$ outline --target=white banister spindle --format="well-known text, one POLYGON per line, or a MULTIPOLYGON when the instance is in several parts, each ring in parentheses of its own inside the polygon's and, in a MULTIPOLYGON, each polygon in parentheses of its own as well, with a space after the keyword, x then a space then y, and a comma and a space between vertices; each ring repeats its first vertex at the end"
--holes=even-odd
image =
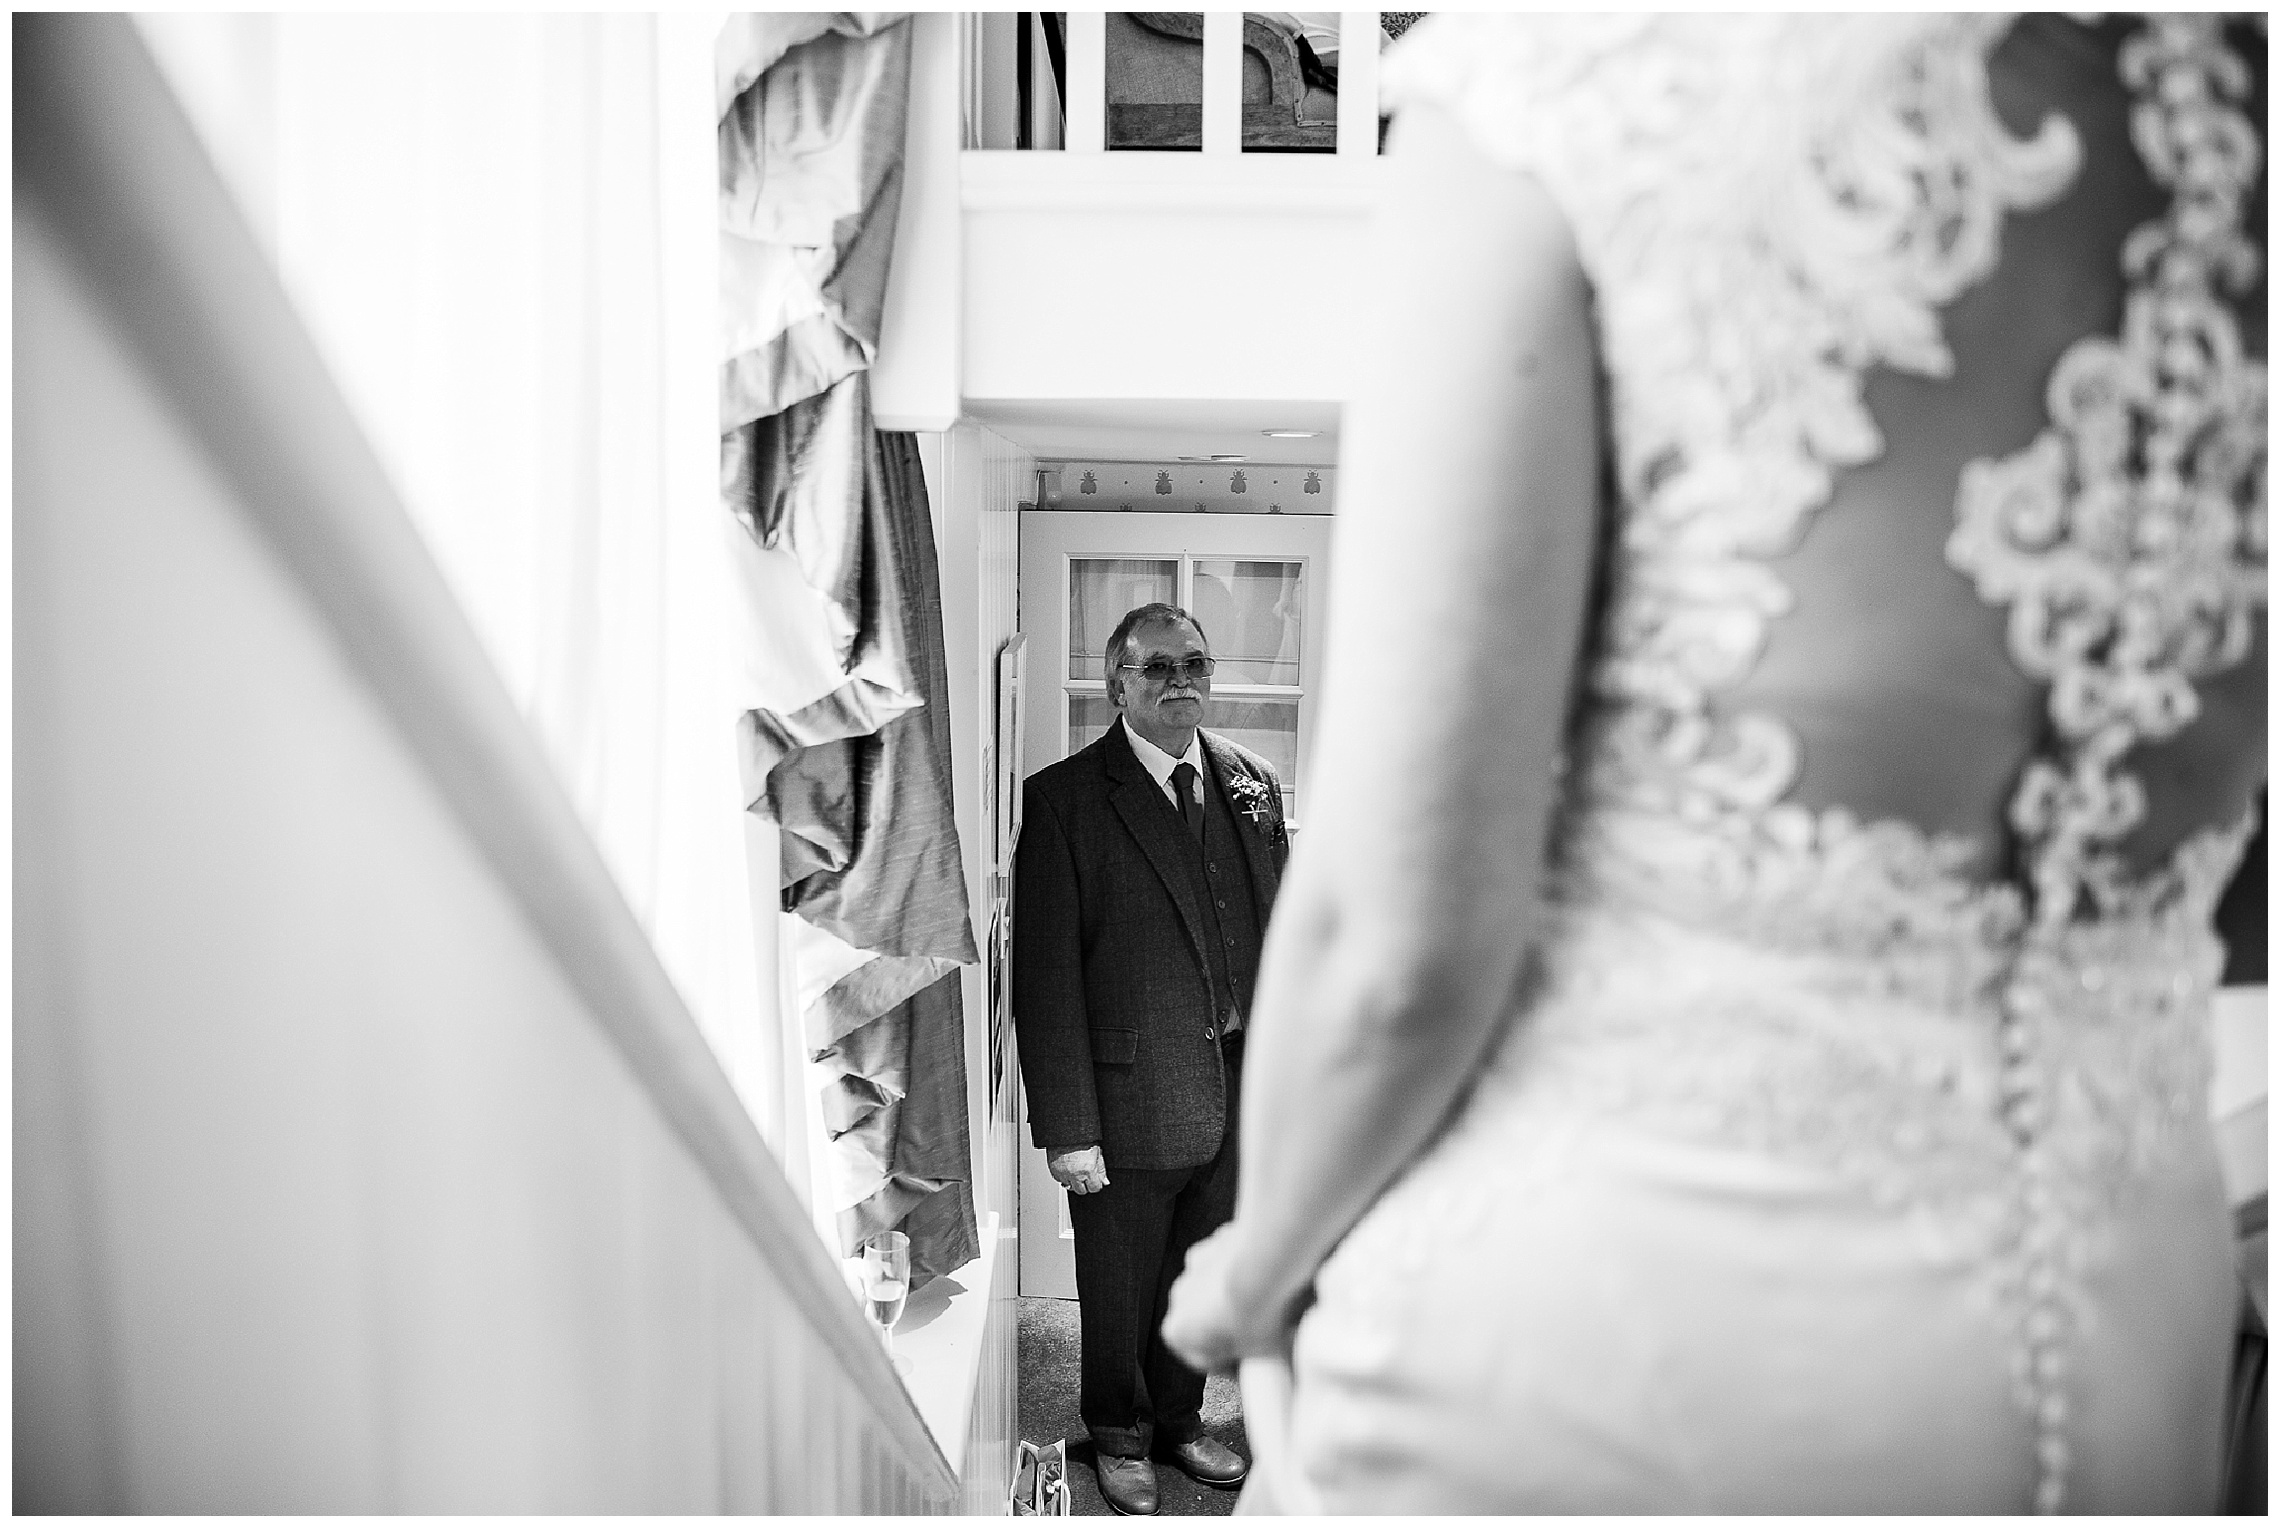
POLYGON ((1341 13, 1337 137, 1337 151, 1340 156, 1374 156, 1377 151, 1379 104, 1378 78, 1380 26, 1379 13, 1341 13))
POLYGON ((1068 90, 1064 152, 1102 152, 1105 148, 1105 82, 1106 12, 1066 12, 1066 65, 1068 90))
POLYGON ((1243 13, 1206 12, 1203 19, 1203 57, 1201 143, 1205 156, 1239 155, 1242 147, 1242 111, 1241 106, 1243 13))

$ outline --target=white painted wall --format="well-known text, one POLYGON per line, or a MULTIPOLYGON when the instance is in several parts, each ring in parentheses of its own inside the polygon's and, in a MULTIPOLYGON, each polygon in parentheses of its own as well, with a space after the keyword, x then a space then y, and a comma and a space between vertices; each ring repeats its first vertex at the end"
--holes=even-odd
POLYGON ((1353 390, 1355 316, 1363 302, 1363 242, 1378 169, 1376 161, 1255 155, 1218 159, 1190 154, 976 153, 962 155, 962 391, 969 404, 996 399, 1250 399, 1343 401, 1353 390))
MULTIPOLYGON (((421 658, 375 681, 376 605, 307 586, 243 483, 282 495, 308 462, 264 441, 342 440, 338 398, 303 400, 319 429, 280 438, 250 409, 219 434, 147 348, 210 332, 211 312, 184 312, 165 338, 120 316, 17 180, 13 282, 16 364, 15 459, 14 1504, 27 1512, 911 1511, 952 1506, 956 1488, 852 1309, 824 1298, 829 1268, 718 1067, 641 937, 559 795, 535 819, 561 824, 569 880, 509 864, 466 791, 506 769, 537 802, 552 780, 528 735, 507 764, 439 747, 407 726, 407 695, 447 682, 421 658), (611 962, 655 1006, 596 1005, 596 971, 611 962), (581 950, 563 937, 564 918, 615 932, 581 950)), ((299 494, 296 516, 401 514, 368 475, 335 503, 299 494)), ((489 738, 522 726, 503 690, 484 677, 430 716, 492 696, 489 738)), ((450 607, 433 565, 413 563, 408 606, 450 607)), ((282 301, 254 284, 234 311, 261 334, 282 301)), ((481 652, 462 621, 446 637, 478 672, 481 652)), ((218 366, 211 384, 228 390, 261 370, 218 366)), ((401 522, 382 541, 416 545, 401 522)))
MULTIPOLYGON (((1001 126, 985 107, 1011 89, 984 88, 1011 56, 1010 13, 931 13, 915 18, 913 90, 902 205, 873 391, 883 427, 941 432, 962 416, 1028 417, 1059 402, 1206 400, 1238 410, 1246 401, 1337 406, 1355 384, 1350 333, 1365 304, 1363 243, 1382 168, 1375 157, 1084 152, 1085 122, 1072 119, 1067 152, 959 147, 993 141, 1001 126)), ((1070 13, 1072 98, 1083 97, 1087 29, 1097 33, 1098 13, 1070 13)), ((1286 407, 1266 423, 1315 416, 1286 407)))
POLYGON ((871 373, 873 409, 881 429, 946 432, 959 418, 960 264, 959 154, 965 84, 960 49, 961 15, 935 11, 912 17, 912 85, 905 145, 904 180, 876 360, 871 373))
MULTIPOLYGON (((1018 622, 1018 505, 1033 494, 1036 463, 1027 453, 984 428, 965 422, 948 432, 920 437, 940 557, 952 725, 954 802, 978 947, 987 951, 990 836, 985 819, 982 750, 994 722, 997 653, 1018 622)), ((962 1471, 967 1512, 1004 1510, 1016 1441, 1017 1334, 1015 1246, 1001 1245, 962 1471)), ((986 970, 979 966, 965 968, 966 1058, 977 1209, 984 1222, 995 1210, 1001 1238, 1011 1244, 1019 1235, 1016 1185, 1018 1069, 1010 1042, 1004 1059, 1008 1070, 994 1111, 990 1102, 989 1020, 986 970)))

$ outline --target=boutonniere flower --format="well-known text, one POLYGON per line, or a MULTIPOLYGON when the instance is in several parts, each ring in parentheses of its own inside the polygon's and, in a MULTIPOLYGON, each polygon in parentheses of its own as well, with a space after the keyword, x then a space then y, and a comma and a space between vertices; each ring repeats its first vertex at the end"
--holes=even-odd
POLYGON ((1233 805, 1247 816, 1255 827, 1269 830, 1279 820, 1279 795, 1253 776, 1235 774, 1230 770, 1226 788, 1233 805))

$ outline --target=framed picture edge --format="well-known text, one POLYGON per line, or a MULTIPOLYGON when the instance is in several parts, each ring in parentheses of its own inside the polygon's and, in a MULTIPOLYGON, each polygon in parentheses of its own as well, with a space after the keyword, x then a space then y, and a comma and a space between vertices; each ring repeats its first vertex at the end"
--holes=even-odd
POLYGON ((996 799, 993 867, 1009 876, 1021 824, 1022 799, 1021 780, 1024 735, 1023 710, 1026 646, 1026 634, 1017 631, 1002 644, 997 655, 997 678, 995 742, 996 758, 992 786, 996 799))

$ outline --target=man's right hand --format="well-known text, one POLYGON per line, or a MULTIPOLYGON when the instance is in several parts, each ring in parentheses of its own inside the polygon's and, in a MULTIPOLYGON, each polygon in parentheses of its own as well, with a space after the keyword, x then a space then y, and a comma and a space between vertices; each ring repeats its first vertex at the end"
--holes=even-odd
POLYGON ((1076 1194, 1089 1194, 1106 1188, 1110 1182, 1101 1148, 1096 1144, 1049 1156, 1048 1167, 1054 1179, 1069 1192, 1076 1194))

